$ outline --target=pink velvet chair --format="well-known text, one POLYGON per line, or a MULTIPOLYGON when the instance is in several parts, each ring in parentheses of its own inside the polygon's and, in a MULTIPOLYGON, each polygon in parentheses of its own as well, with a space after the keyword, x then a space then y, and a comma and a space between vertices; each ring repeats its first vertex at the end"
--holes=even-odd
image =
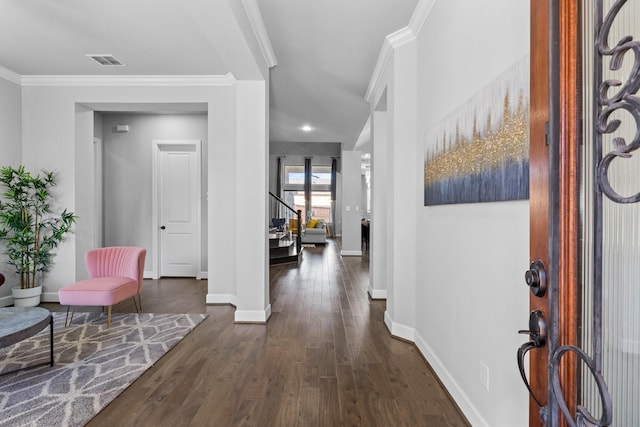
POLYGON ((110 327, 112 306, 127 298, 132 297, 138 313, 142 310, 140 293, 142 285, 146 249, 137 247, 107 247, 90 250, 85 256, 86 267, 89 275, 89 279, 81 281, 65 286, 59 290, 59 300, 61 305, 67 305, 67 319, 65 319, 65 327, 72 322, 76 306, 97 306, 108 307, 108 327, 110 327), (71 319, 67 322, 70 306, 74 307, 71 315, 71 319), (136 301, 135 295, 138 295, 138 301, 136 301))

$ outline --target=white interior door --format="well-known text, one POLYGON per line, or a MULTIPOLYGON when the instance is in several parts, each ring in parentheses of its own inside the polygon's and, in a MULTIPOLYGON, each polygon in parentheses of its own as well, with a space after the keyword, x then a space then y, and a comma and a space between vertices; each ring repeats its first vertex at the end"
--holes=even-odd
POLYGON ((199 144, 191 143, 187 141, 180 143, 175 142, 158 144, 157 184, 158 194, 157 204, 158 210, 157 220, 159 239, 159 245, 158 249, 160 261, 159 270, 159 276, 180 277, 199 277, 200 237, 200 155, 199 144))

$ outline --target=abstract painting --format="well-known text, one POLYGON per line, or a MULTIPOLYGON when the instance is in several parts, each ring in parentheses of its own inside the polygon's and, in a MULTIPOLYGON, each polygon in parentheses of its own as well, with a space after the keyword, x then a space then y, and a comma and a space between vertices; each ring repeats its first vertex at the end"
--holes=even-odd
POLYGON ((424 181, 424 206, 448 204, 489 202, 524 199, 529 198, 529 139, 528 135, 529 95, 529 61, 527 57, 520 60, 452 113, 445 117, 425 138, 424 181))

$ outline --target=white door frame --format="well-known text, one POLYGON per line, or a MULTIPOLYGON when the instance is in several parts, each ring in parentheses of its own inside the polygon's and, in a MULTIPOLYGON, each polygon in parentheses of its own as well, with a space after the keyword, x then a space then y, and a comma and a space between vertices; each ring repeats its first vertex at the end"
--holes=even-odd
POLYGON ((94 198, 93 202, 94 216, 93 242, 92 247, 104 247, 104 234, 103 189, 103 146, 101 138, 93 137, 93 144, 94 178, 94 198))
POLYGON ((154 139, 152 142, 152 197, 152 244, 155 254, 152 258, 152 278, 157 280, 160 276, 160 265, 161 253, 159 233, 160 233, 159 219, 160 203, 159 196, 160 157, 161 152, 173 149, 179 151, 181 147, 186 147, 190 146, 195 148, 197 163, 196 171, 197 175, 196 180, 196 193, 198 196, 196 199, 196 228, 195 232, 196 258, 196 280, 202 279, 201 266, 201 234, 202 228, 201 207, 202 203, 201 184, 201 165, 202 161, 201 150, 201 140, 163 139, 154 139))

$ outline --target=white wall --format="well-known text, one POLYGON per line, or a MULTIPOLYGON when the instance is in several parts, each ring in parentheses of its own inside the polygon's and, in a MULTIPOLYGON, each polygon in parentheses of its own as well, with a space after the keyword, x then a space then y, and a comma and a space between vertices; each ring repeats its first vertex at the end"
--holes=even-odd
MULTIPOLYGON (((102 113, 102 120, 104 179, 104 246, 135 245, 147 248, 145 271, 152 271, 152 260, 155 256, 155 249, 152 244, 152 230, 149 220, 152 216, 152 141, 156 139, 179 139, 200 140, 202 144, 202 213, 202 235, 207 236, 207 205, 206 201, 207 185, 207 114, 187 114, 175 115, 116 113, 102 113), (129 132, 116 132, 114 127, 119 124, 129 125, 129 132)), ((202 274, 207 272, 207 240, 202 238, 201 258, 202 274)))
POLYGON ((465 2, 463 7, 456 1, 436 1, 418 37, 418 138, 415 150, 414 177, 420 184, 415 195, 417 218, 416 222, 418 267, 415 295, 416 307, 416 342, 474 426, 510 427, 528 425, 528 396, 517 371, 515 360, 516 349, 527 338, 517 334, 517 330, 526 327, 528 318, 528 290, 523 284, 523 273, 528 267, 529 231, 529 202, 525 201, 423 207, 422 180, 425 137, 441 119, 466 101, 529 51, 529 0, 491 0, 480 2, 465 2), (489 391, 480 384, 480 362, 489 368, 489 391))
MULTIPOLYGON (((21 116, 21 86, 4 79, 0 75, 0 167, 12 165, 17 167, 21 162, 22 121, 21 116)), ((6 278, 5 284, 0 287, 0 306, 11 305, 12 301, 11 297, 4 298, 11 294, 11 287, 15 285, 15 275, 12 270, 2 260, 3 255, 0 255, 0 273, 4 274, 6 278)))
MULTIPOLYGON (((153 87, 121 86, 23 86, 23 161, 32 169, 55 169, 59 172, 58 205, 74 210, 79 217, 75 232, 59 248, 54 267, 46 279, 43 300, 57 301, 57 290, 62 286, 76 280, 76 267, 83 264, 83 257, 93 239, 91 224, 94 216, 92 204, 84 202, 92 197, 93 181, 92 174, 80 174, 91 162, 94 129, 93 114, 86 111, 76 112, 77 104, 96 106, 105 103, 204 103, 208 105, 207 131, 209 147, 208 204, 208 223, 225 226, 210 227, 208 231, 209 254, 208 259, 208 271, 215 271, 215 280, 209 280, 207 302, 237 303, 236 249, 238 240, 237 230, 241 227, 227 209, 212 209, 215 205, 214 200, 223 200, 238 209, 255 210, 255 205, 246 206, 236 203, 236 182, 239 176, 253 174, 253 165, 236 164, 236 127, 261 127, 264 134, 265 106, 259 103, 264 117, 260 121, 255 116, 242 115, 236 124, 236 83, 207 86, 153 87)), ((265 259, 259 254, 244 254, 245 265, 264 271, 265 259)), ((243 245, 265 245, 265 232, 244 236, 243 245)), ((263 134, 261 139, 253 139, 256 146, 266 147, 263 134)), ((266 174, 256 177, 266 188, 266 174)), ((267 156, 256 151, 256 156, 267 156)))
POLYGON ((362 217, 360 209, 361 197, 361 152, 357 151, 346 151, 342 153, 342 243, 341 256, 362 256, 361 243, 361 219, 362 217))

